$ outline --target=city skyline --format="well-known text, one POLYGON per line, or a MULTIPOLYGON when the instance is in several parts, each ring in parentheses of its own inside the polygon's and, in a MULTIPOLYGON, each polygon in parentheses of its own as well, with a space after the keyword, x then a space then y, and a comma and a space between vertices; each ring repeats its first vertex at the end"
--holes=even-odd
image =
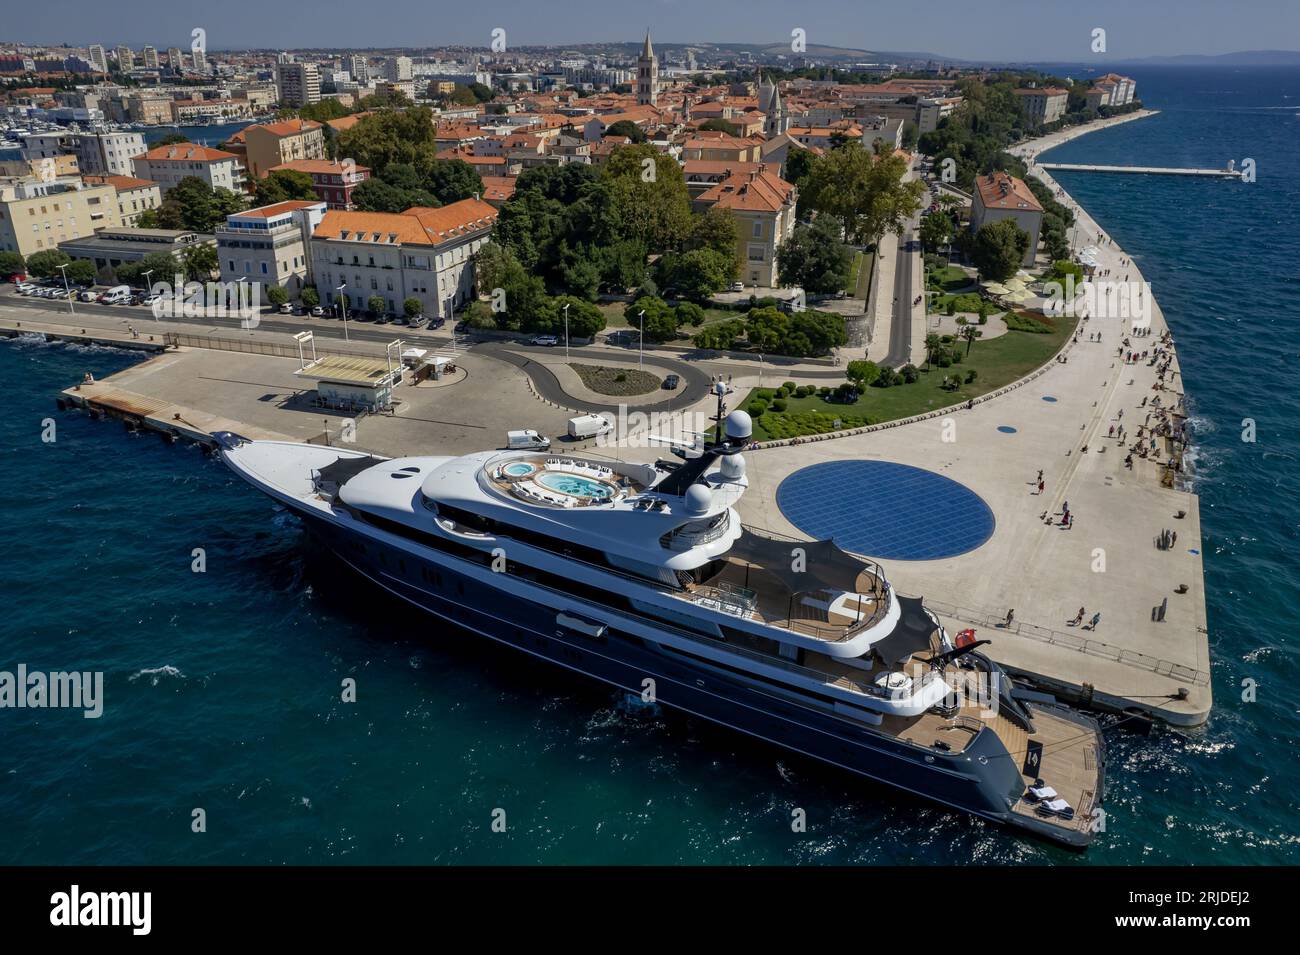
POLYGON ((1300 35, 1300 9, 1279 0, 1268 0, 1254 17, 1223 18, 1221 6, 1202 0, 1183 3, 1157 2, 1136 7, 1121 0, 1097 0, 1082 13, 1074 6, 1045 7, 1027 0, 1007 0, 996 5, 997 17, 971 18, 968 5, 942 0, 914 8, 893 8, 885 15, 843 0, 796 8, 769 0, 689 9, 675 0, 615 5, 575 0, 562 19, 537 6, 509 1, 489 11, 455 9, 454 23, 446 17, 451 5, 391 0, 382 8, 389 15, 355 22, 349 5, 336 0, 322 0, 310 19, 246 0, 231 0, 222 8, 220 22, 213 22, 211 7, 141 2, 132 4, 132 14, 152 26, 124 32, 120 10, 76 0, 67 7, 28 10, 7 43, 85 46, 92 43, 188 47, 193 28, 205 29, 209 50, 274 49, 385 49, 458 46, 489 47, 495 29, 505 30, 506 48, 638 41, 649 21, 658 44, 788 44, 793 30, 803 30, 810 49, 820 45, 873 52, 933 54, 936 58, 973 61, 1114 62, 1160 56, 1216 56, 1235 52, 1278 49, 1278 37, 1300 35), (1093 52, 1096 29, 1105 30, 1105 53, 1093 52))

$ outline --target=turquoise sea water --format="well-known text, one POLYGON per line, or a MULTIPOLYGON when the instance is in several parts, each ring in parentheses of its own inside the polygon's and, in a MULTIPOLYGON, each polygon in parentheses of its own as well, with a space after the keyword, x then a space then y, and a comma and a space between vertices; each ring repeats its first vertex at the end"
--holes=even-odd
POLYGON ((5 602, 0 624, 0 668, 105 670, 105 713, 96 721, 70 711, 0 710, 0 863, 951 863, 956 862, 1248 864, 1297 862, 1297 660, 1290 628, 1300 608, 1297 532, 1299 426, 1289 407, 1300 359, 1294 316, 1300 199, 1300 72, 1137 72, 1140 94, 1163 115, 1082 138, 1050 158, 1217 166, 1229 157, 1257 159, 1260 180, 1252 186, 1182 179, 1062 175, 1061 181, 1139 261, 1175 332, 1197 427, 1197 487, 1201 494, 1216 711, 1203 731, 1111 739, 1110 830, 1082 857, 1033 843, 676 714, 640 705, 437 623, 312 560, 295 520, 196 450, 54 410, 53 396, 90 370, 101 378, 137 359, 118 351, 26 343, 0 344, 0 371, 10 398, 0 422, 0 463, 6 486, 0 546, 5 602), (340 703, 341 680, 356 678, 358 703, 340 703), (807 811, 808 833, 790 832, 791 808, 807 811), (1245 416, 1258 421, 1257 443, 1239 440, 1245 416), (1241 702, 1243 679, 1258 681, 1257 703, 1241 702), (194 808, 206 810, 207 833, 190 832, 194 808), (56 421, 57 441, 40 441, 46 417, 56 421), (195 548, 204 549, 206 573, 192 572, 195 548), (507 832, 491 831, 497 808, 506 812, 507 832))

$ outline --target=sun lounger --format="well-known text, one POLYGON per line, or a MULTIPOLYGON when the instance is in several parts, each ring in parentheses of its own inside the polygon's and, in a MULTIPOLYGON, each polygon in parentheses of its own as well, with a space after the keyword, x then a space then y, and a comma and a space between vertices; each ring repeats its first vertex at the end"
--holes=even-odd
POLYGON ((1025 798, 1031 802, 1039 802, 1049 800, 1056 799, 1058 795, 1054 788, 1046 785, 1035 785, 1027 788, 1025 798))

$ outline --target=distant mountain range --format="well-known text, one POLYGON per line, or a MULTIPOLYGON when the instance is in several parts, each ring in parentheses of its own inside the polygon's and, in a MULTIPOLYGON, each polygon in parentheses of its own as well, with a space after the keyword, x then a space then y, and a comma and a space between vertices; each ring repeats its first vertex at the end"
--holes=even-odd
POLYGON ((1118 62, 1139 63, 1149 65, 1226 66, 1300 66, 1300 51, 1272 50, 1258 50, 1254 51, 1243 51, 1217 55, 1190 54, 1126 59, 1118 62))

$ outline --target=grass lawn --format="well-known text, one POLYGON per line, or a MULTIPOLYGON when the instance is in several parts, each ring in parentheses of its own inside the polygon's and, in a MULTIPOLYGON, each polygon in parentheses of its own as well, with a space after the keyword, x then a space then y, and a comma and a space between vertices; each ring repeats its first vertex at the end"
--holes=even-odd
POLYGON ((926 280, 927 288, 937 287, 944 292, 950 292, 974 285, 974 279, 958 266, 950 265, 941 268, 927 271, 926 280))
POLYGON ((865 302, 869 299, 871 286, 874 274, 875 247, 863 252, 858 252, 855 258, 855 266, 856 272, 855 279, 847 287, 848 294, 861 299, 865 302))
MULTIPOLYGON (((918 382, 883 388, 869 387, 855 404, 836 404, 816 396, 787 399, 787 410, 782 413, 768 411, 754 420, 754 438, 761 441, 790 436, 791 428, 821 426, 814 430, 795 430, 794 433, 811 434, 834 430, 825 417, 842 419, 842 428, 854 427, 849 419, 864 419, 862 423, 876 423, 903 418, 959 404, 1002 387, 1028 374, 1052 358, 1074 330, 1077 319, 1068 317, 1050 318, 1035 316, 1048 330, 1046 334, 1014 331, 988 341, 975 341, 969 355, 965 355, 965 343, 961 343, 962 362, 946 369, 936 366, 928 372, 923 370, 918 382), (945 377, 959 373, 963 378, 971 368, 978 372, 976 380, 951 392, 940 387, 945 377), (821 419, 811 417, 808 412, 821 412, 821 419)), ((743 409, 749 402, 751 394, 734 406, 743 409)))

